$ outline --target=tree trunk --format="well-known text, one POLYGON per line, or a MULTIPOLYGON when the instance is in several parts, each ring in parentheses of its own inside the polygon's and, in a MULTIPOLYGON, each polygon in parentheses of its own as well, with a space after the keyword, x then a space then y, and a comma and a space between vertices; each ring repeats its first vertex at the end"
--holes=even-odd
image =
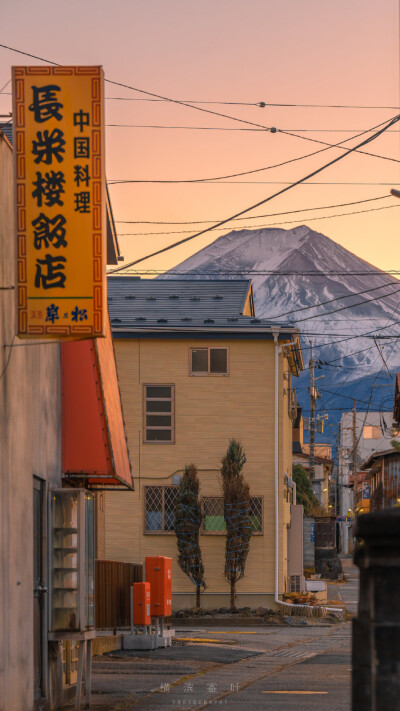
POLYGON ((200 587, 198 584, 196 587, 196 607, 199 608, 200 608, 200 587))
POLYGON ((231 581, 230 600, 230 606, 236 609, 235 602, 235 587, 236 583, 235 581, 231 581))

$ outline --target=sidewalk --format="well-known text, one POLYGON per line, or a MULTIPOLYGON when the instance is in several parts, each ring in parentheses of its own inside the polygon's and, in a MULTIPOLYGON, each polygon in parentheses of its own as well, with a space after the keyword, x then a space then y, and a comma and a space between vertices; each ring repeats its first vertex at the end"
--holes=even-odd
POLYGON ((342 584, 328 584, 328 600, 338 600, 345 604, 347 612, 352 615, 356 615, 358 610, 359 588, 359 572, 358 567, 354 565, 352 555, 340 555, 343 571, 346 581, 342 584))

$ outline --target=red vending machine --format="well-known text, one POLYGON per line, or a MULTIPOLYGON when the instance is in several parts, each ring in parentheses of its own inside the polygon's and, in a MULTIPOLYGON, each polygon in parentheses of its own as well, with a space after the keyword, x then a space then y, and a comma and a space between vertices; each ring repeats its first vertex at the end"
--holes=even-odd
POLYGON ((170 616, 172 613, 172 558, 161 556, 156 556, 152 557, 146 557, 145 561, 146 575, 146 582, 151 584, 151 603, 150 608, 152 616, 159 617, 170 616))
POLYGON ((133 583, 133 621, 135 625, 141 625, 146 626, 151 624, 151 612, 150 608, 151 604, 151 588, 149 582, 133 583))

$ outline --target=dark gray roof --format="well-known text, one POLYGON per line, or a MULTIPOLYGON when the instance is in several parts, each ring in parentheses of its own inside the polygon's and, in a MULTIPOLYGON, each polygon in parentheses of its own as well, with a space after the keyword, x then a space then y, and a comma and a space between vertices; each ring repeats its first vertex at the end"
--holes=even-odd
POLYGON ((12 146, 12 123, 7 123, 7 119, 6 118, 2 124, 0 119, 0 130, 7 139, 12 146))
POLYGON ((290 332, 298 332, 291 324, 283 324, 243 315, 243 311, 251 286, 251 280, 201 280, 197 279, 167 280, 143 279, 132 277, 110 277, 108 279, 108 289, 109 311, 113 333, 153 331, 168 331, 172 329, 182 331, 204 330, 208 331, 225 331, 242 329, 263 330, 274 327, 278 330, 285 326, 290 332))

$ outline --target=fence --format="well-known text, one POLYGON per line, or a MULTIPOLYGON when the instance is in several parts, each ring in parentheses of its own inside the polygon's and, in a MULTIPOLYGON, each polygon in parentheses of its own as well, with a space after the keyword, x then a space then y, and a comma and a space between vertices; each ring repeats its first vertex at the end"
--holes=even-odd
POLYGON ((96 628, 105 628, 126 627, 130 625, 130 588, 133 582, 143 582, 143 564, 135 564, 113 561, 95 560, 95 572, 96 628))

